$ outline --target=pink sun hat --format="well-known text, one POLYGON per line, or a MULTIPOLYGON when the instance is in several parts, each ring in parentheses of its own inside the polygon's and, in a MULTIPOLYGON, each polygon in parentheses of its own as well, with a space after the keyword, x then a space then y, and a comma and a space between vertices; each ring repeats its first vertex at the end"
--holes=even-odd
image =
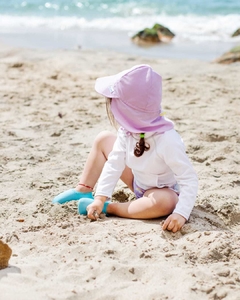
POLYGON ((112 98, 111 105, 111 110, 117 122, 126 130, 133 133, 157 132, 162 133, 173 128, 173 122, 166 118, 160 115, 161 113, 162 87, 162 77, 157 73, 148 65, 138 65, 114 75, 96 79, 95 89, 98 93, 108 98, 112 98))

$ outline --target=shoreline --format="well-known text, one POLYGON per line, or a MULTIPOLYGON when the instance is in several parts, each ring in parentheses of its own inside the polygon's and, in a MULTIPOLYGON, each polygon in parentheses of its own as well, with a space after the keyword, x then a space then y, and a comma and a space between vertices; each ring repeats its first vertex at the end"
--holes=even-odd
POLYGON ((197 43, 186 41, 178 41, 176 36, 168 45, 163 43, 152 46, 143 47, 135 45, 131 40, 130 35, 124 31, 88 30, 72 30, 64 31, 50 30, 46 31, 37 29, 39 30, 21 30, 17 32, 0 33, 0 43, 5 44, 11 47, 17 47, 29 49, 62 50, 80 50, 113 51, 126 54, 158 59, 190 59, 210 62, 216 59, 233 47, 240 43, 236 41, 228 42, 202 42, 197 43))

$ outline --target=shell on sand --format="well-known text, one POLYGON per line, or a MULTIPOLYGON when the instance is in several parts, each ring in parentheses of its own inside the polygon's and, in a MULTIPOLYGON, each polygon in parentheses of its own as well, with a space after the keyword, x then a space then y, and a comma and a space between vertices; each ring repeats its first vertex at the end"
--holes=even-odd
POLYGON ((0 240, 0 269, 3 269, 8 267, 8 263, 11 256, 12 252, 11 248, 6 244, 4 243, 0 240))

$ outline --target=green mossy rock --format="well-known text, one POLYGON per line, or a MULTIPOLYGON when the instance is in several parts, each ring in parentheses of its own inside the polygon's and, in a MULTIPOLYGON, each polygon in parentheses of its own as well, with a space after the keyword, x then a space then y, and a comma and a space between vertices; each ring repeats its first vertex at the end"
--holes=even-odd
POLYGON ((159 35, 159 31, 163 36, 169 37, 171 40, 175 35, 172 31, 171 32, 168 28, 156 23, 153 27, 152 29, 156 30, 158 33, 159 35))
POLYGON ((162 42, 169 42, 175 35, 174 33, 170 31, 167 27, 163 27, 165 26, 159 24, 155 24, 152 28, 146 28, 136 33, 132 38, 133 42, 140 45, 143 44, 154 44, 162 42))
POLYGON ((240 53, 240 45, 238 46, 237 46, 231 49, 230 52, 233 53, 240 53))
POLYGON ((236 30, 232 35, 232 37, 235 37, 240 35, 240 28, 236 30))
POLYGON ((141 41, 148 43, 159 43, 160 41, 157 33, 156 30, 155 30, 148 28, 143 29, 145 30, 140 31, 135 35, 132 37, 133 41, 137 41, 138 39, 139 43, 141 41))
POLYGON ((237 47, 232 48, 229 52, 225 53, 219 58, 215 61, 218 63, 225 64, 230 64, 236 62, 240 62, 240 46, 235 46, 237 47))

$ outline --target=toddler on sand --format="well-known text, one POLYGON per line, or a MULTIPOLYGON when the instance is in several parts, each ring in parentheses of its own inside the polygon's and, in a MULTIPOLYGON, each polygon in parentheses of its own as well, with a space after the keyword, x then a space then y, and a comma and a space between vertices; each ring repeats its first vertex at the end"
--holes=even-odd
POLYGON ((101 212, 126 218, 149 219, 167 216, 162 228, 175 232, 181 229, 189 217, 196 200, 198 184, 197 176, 186 154, 184 146, 180 136, 174 129, 173 122, 161 115, 162 85, 162 77, 147 65, 137 65, 130 69, 121 72, 116 75, 98 78, 95 87, 96 91, 106 98, 108 115, 112 124, 119 124, 117 136, 107 131, 100 133, 96 138, 87 160, 77 188, 65 191, 54 198, 52 202, 61 204, 73 200, 78 200, 78 210, 80 214, 86 214, 91 220, 96 220, 101 212), (111 202, 112 194, 119 178, 135 193, 137 200, 123 203, 111 202), (93 198, 92 191, 98 180, 97 187, 93 198))

